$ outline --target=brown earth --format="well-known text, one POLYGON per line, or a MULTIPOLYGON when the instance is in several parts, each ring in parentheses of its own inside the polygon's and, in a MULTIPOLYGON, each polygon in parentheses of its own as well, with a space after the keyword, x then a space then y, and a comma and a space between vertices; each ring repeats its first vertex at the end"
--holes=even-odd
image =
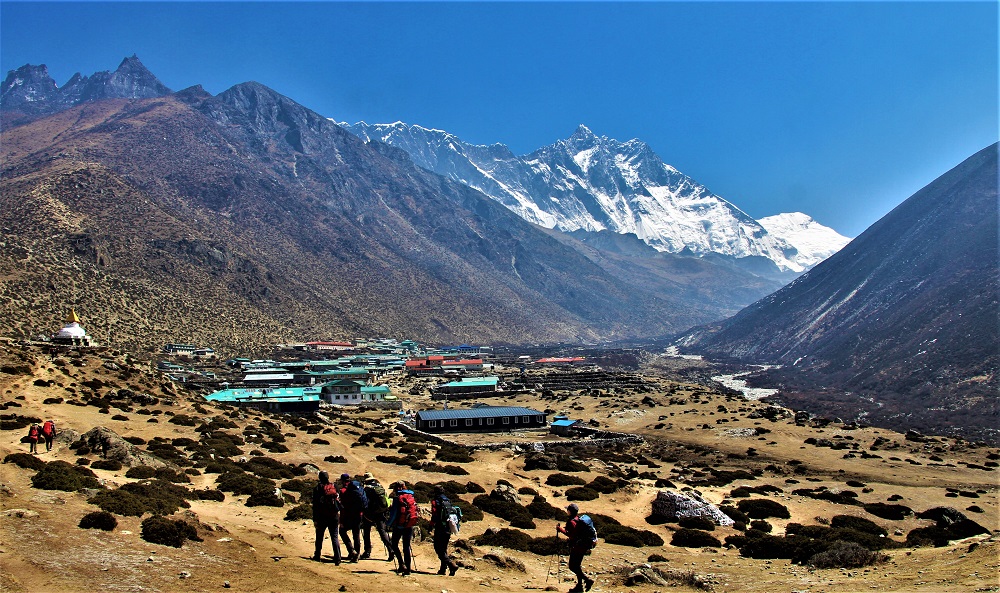
MULTIPOLYGON (((998 591, 998 473, 980 469, 997 450, 941 436, 919 444, 885 429, 800 426, 791 421, 746 418, 767 403, 743 401, 699 386, 653 377, 651 392, 583 396, 558 392, 546 402, 533 395, 487 401, 565 410, 574 418, 595 419, 609 429, 645 435, 648 444, 624 452, 656 458, 657 468, 614 461, 607 457, 580 458, 593 471, 580 475, 587 480, 622 469, 649 471, 680 486, 697 483, 706 468, 762 470, 756 481, 739 480, 722 486, 695 486, 710 502, 721 503, 736 486, 772 484, 784 491, 767 497, 788 506, 791 520, 768 519, 779 535, 789 522, 808 524, 843 513, 873 519, 892 534, 931 524, 911 516, 902 521, 886 521, 866 514, 860 507, 835 504, 790 494, 796 488, 847 489, 846 480, 864 482, 863 502, 884 501, 894 494, 915 511, 941 506, 954 506, 995 533, 936 548, 888 549, 889 561, 863 569, 812 569, 785 561, 742 558, 736 549, 692 549, 669 546, 636 548, 600 543, 584 565, 597 577, 596 591, 657 591, 664 586, 624 586, 621 574, 656 553, 667 559, 653 564, 675 575, 671 587, 689 588, 695 575, 713 591, 775 592, 926 591, 941 592, 998 591), (849 451, 803 444, 809 437, 857 443, 882 459, 843 458, 849 451), (736 429, 769 429, 761 436, 741 437, 736 429), (949 488, 979 497, 949 497, 949 488), (877 436, 889 440, 875 451, 870 448, 877 436), (966 511, 974 503, 985 512, 966 511), (653 406, 640 403, 648 395, 653 406)), ((226 580, 233 591, 399 591, 570 589, 571 581, 557 584, 554 558, 486 546, 454 552, 463 567, 454 578, 434 575, 436 560, 430 541, 415 543, 417 574, 402 578, 391 572, 392 564, 378 559, 340 565, 311 562, 313 535, 311 521, 283 521, 289 507, 245 507, 246 497, 227 493, 224 502, 196 501, 175 516, 199 522, 202 542, 189 541, 179 549, 140 540, 140 518, 122 517, 112 533, 77 528, 81 516, 96 509, 83 493, 40 490, 31 486, 32 471, 8 463, 0 465, 0 534, 0 591, 207 591, 223 589, 226 580), (489 553, 520 560, 526 571, 498 568, 483 557, 489 553)), ((199 439, 196 428, 168 423, 169 413, 199 416, 193 396, 178 394, 154 372, 130 365, 125 357, 108 352, 51 354, 12 343, 0 343, 0 397, 7 413, 54 419, 61 430, 85 431, 103 425, 124 436, 199 439), (47 397, 75 400, 124 388, 162 398, 147 415, 111 408, 106 415, 93 405, 42 404, 47 397), (38 379, 54 380, 50 386, 35 385, 38 379), (111 420, 119 413, 129 420, 111 420)), ((475 452, 475 462, 460 464, 471 474, 457 477, 374 461, 377 454, 395 454, 394 450, 353 445, 359 436, 392 415, 387 413, 331 414, 330 434, 312 435, 298 430, 284 418, 250 412, 230 418, 242 429, 265 418, 281 421, 289 453, 266 454, 285 463, 310 463, 334 473, 372 471, 385 485, 396 479, 435 482, 449 479, 478 482, 490 492, 500 478, 537 490, 558 507, 564 491, 544 484, 548 471, 524 471, 524 457, 510 449, 475 452), (347 464, 329 464, 323 458, 343 454, 347 464), (318 435, 331 444, 311 444, 318 435)), ((636 478, 624 489, 581 504, 583 511, 613 516, 626 525, 654 531, 668 543, 676 524, 649 525, 644 521, 657 490, 652 481, 636 478)), ((490 527, 505 527, 508 523, 487 513, 483 522, 465 522, 460 538, 470 541, 490 527)), ((25 429, 0 431, 0 455, 28 451, 20 441, 25 429)), ((39 453, 39 459, 74 462, 80 456, 58 441, 52 451, 39 453)), ((121 471, 93 470, 110 488, 130 481, 121 471)), ((214 488, 216 475, 194 475, 192 488, 214 488)), ((536 521, 535 537, 553 535, 555 521, 536 521)), ((405 406, 419 409, 431 405, 423 395, 410 397, 405 406)), ((713 534, 720 539, 737 531, 719 527, 713 534)), ((205 406, 212 417, 221 411, 205 406)))

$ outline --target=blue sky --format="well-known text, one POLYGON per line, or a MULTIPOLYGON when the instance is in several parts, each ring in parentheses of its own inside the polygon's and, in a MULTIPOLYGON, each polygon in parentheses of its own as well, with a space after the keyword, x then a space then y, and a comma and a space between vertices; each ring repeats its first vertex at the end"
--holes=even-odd
POLYGON ((502 142, 521 154, 566 137, 582 122, 599 135, 646 141, 665 160, 755 217, 798 210, 853 237, 918 189, 998 137, 998 3, 865 2, 419 3, 155 3, 35 3, 2 1, 0 5, 0 65, 5 73, 26 63, 45 64, 60 86, 73 74, 109 70, 133 52, 172 90, 201 83, 212 94, 249 79, 261 82, 328 117, 348 121, 389 122, 398 120, 446 130, 474 143, 502 142))

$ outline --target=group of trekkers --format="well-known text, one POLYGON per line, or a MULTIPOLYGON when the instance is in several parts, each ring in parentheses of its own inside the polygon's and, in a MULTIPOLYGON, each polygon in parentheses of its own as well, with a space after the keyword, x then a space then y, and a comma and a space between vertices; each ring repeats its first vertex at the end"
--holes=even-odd
MULTIPOLYGON (((313 518, 316 535, 313 560, 322 561, 323 542, 328 531, 332 542, 334 564, 370 559, 372 554, 371 529, 376 530, 388 554, 386 561, 396 562, 395 572, 405 577, 414 571, 412 558, 411 541, 420 518, 420 511, 413 492, 403 480, 391 483, 389 493, 371 473, 365 473, 361 482, 345 472, 337 483, 332 483, 327 471, 320 471, 312 498, 313 518), (342 555, 341 540, 347 551, 346 561, 342 555)), ((556 524, 557 534, 566 535, 570 543, 568 567, 577 576, 577 584, 569 593, 589 592, 595 582, 582 571, 582 559, 597 543, 596 529, 588 516, 580 514, 577 504, 570 504, 566 509, 569 516, 565 526, 556 524)), ((435 486, 431 503, 430 527, 433 531, 433 546, 440 562, 438 575, 454 576, 459 567, 448 555, 448 546, 451 536, 459 532, 462 516, 461 508, 452 504, 442 487, 435 486)))
MULTIPOLYGON (((314 560, 321 562, 323 543, 327 531, 332 541, 334 564, 370 559, 372 554, 371 531, 375 530, 388 553, 387 561, 396 561, 396 573, 406 576, 412 572, 411 539, 421 515, 412 490, 402 480, 390 484, 390 493, 368 472, 361 481, 353 479, 349 474, 342 474, 339 483, 332 483, 327 472, 321 471, 312 497, 313 519, 316 532, 314 560), (346 559, 342 556, 341 541, 346 549, 346 559)), ((447 548, 451 535, 458 532, 461 519, 461 510, 452 504, 442 489, 437 488, 434 493, 431 522, 434 530, 434 546, 442 565, 437 573, 454 575, 459 566, 448 558, 447 548)))
POLYGON ((27 440, 29 444, 29 453, 36 454, 39 440, 44 440, 46 451, 51 451, 53 441, 56 434, 55 422, 50 419, 45 421, 41 426, 37 424, 31 424, 28 431, 27 440))

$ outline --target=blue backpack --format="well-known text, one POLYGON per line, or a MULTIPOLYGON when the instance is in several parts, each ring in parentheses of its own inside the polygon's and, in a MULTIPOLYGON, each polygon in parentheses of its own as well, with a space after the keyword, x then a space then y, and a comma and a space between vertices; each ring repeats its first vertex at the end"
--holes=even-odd
POLYGON ((596 546, 598 537, 596 527, 593 521, 587 514, 578 516, 578 524, 575 544, 582 548, 592 549, 596 546))

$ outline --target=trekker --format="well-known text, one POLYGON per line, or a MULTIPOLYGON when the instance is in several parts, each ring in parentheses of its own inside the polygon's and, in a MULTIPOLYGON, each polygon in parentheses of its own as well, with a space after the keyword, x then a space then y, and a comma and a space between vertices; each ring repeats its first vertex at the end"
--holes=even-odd
POLYGON ((389 514, 389 500, 385 489, 371 473, 365 473, 364 478, 364 492, 367 499, 368 505, 363 514, 362 528, 363 533, 364 550, 359 559, 369 559, 372 551, 371 536, 371 529, 375 528, 388 554, 388 561, 392 561, 394 557, 389 538, 386 531, 386 524, 389 514))
POLYGON ((391 485, 394 492, 388 524, 392 532, 391 544, 394 557, 401 560, 397 571, 402 577, 411 574, 412 557, 411 552, 411 544, 413 529, 417 524, 419 517, 419 509, 414 497, 413 491, 408 489, 405 481, 398 481, 391 485), (400 540, 402 540, 402 554, 399 546, 400 540))
POLYGON ((41 431, 42 436, 45 441, 47 451, 51 451, 53 440, 56 435, 56 430, 54 422, 50 419, 43 424, 41 431))
POLYGON ((360 533, 363 514, 367 505, 367 500, 361 484, 357 480, 352 480, 350 475, 346 473, 341 476, 342 487, 340 493, 342 508, 340 520, 340 535, 348 554, 347 562, 357 562, 361 551, 360 533))
POLYGON ((313 491, 312 500, 314 528, 316 533, 314 561, 322 561, 321 552, 326 531, 329 531, 334 553, 334 564, 339 565, 342 559, 338 532, 341 508, 338 491, 335 484, 330 483, 329 476, 326 471, 321 471, 318 476, 319 482, 313 491))
POLYGON ((577 585, 568 593, 581 593, 592 588, 594 581, 586 576, 582 569, 582 559, 595 545, 591 534, 579 518, 579 507, 575 503, 569 505, 566 509, 569 516, 565 527, 556 524, 557 535, 560 533, 566 535, 569 540, 570 549, 568 567, 577 576, 577 585))
POLYGON ((450 576, 454 576, 459 566, 448 557, 448 544, 453 531, 457 533, 462 511, 453 505, 441 486, 436 486, 433 493, 434 497, 431 503, 431 522, 434 530, 433 541, 435 551, 440 561, 440 568, 437 574, 444 575, 447 570, 450 576))
POLYGON ((40 428, 37 424, 33 424, 29 427, 29 431, 27 436, 29 444, 29 453, 33 454, 37 453, 37 445, 41 432, 40 428))

